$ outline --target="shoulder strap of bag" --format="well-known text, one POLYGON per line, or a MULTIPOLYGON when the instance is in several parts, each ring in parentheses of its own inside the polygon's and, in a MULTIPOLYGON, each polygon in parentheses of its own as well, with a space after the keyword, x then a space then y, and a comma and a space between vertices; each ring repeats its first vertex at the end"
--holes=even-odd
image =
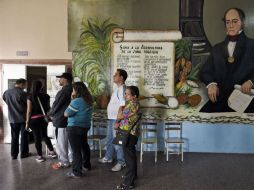
POLYGON ((132 126, 129 130, 129 132, 133 129, 136 124, 138 123, 142 116, 142 113, 138 113, 138 117, 134 124, 132 126))
MULTIPOLYGON (((130 133, 130 132, 139 121, 141 119, 142 115, 142 113, 138 113, 138 117, 136 121, 135 122, 127 132, 126 130, 126 133, 130 133)), ((119 128, 116 130, 123 131, 125 131, 119 128)))
POLYGON ((46 115, 40 100, 38 96, 37 95, 37 99, 39 103, 41 110, 44 116, 45 115, 46 115))
MULTIPOLYGON (((123 84, 123 99, 125 99, 125 96, 126 86, 127 85, 123 84)), ((117 97, 119 100, 118 89, 117 91, 117 97)))

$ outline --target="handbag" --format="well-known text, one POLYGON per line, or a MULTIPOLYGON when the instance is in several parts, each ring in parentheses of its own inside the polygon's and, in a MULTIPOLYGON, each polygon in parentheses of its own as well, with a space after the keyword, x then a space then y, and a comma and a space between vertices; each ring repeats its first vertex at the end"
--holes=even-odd
POLYGON ((133 124, 129 130, 116 129, 116 136, 114 138, 112 143, 116 145, 120 145, 123 146, 127 145, 127 144, 129 137, 130 132, 133 128, 138 122, 141 119, 142 115, 143 114, 139 114, 138 118, 137 119, 134 124, 133 124))
POLYGON ((38 96, 37 95, 37 99, 39 103, 41 110, 44 116, 44 121, 47 123, 49 123, 49 119, 47 115, 45 113, 44 109, 38 96))
POLYGON ((129 137, 129 131, 124 130, 120 129, 116 129, 116 138, 115 136, 112 143, 116 145, 126 145, 129 137))

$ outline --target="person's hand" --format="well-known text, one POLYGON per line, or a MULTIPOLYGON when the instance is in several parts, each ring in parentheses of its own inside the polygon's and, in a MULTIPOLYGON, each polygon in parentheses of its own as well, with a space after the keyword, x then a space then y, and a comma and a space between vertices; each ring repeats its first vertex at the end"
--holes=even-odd
POLYGON ((115 122, 114 125, 114 129, 117 129, 119 127, 119 123, 117 122, 115 122))
POLYGON ((123 113, 120 111, 117 116, 117 120, 119 120, 123 119, 123 113))
POLYGON ((29 128, 29 123, 27 121, 25 128, 27 131, 29 128))
POLYGON ((123 111, 125 107, 126 106, 120 106, 119 109, 121 111, 123 111))
POLYGON ((53 117, 49 115, 48 116, 50 121, 54 120, 53 119, 53 117))
POLYGON ((252 83, 248 80, 249 81, 244 82, 241 87, 241 91, 245 94, 249 94, 250 95, 252 87, 253 87, 252 83))
POLYGON ((76 94, 72 93, 71 95, 71 99, 75 99, 76 98, 76 94))
POLYGON ((208 96, 210 100, 214 103, 217 101, 217 97, 219 94, 219 89, 216 84, 212 84, 208 86, 208 96))

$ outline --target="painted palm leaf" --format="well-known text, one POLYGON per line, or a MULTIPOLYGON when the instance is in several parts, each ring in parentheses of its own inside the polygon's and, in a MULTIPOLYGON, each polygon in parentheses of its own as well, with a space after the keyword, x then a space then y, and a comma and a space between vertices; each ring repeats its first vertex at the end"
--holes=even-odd
POLYGON ((74 76, 76 76, 87 83, 91 92, 93 96, 98 96, 102 94, 108 94, 110 77, 109 78, 110 70, 110 36, 111 32, 114 28, 118 27, 118 25, 110 22, 110 18, 101 22, 99 19, 83 19, 82 24, 81 22, 82 27, 81 32, 80 39, 73 55, 73 70, 74 76))

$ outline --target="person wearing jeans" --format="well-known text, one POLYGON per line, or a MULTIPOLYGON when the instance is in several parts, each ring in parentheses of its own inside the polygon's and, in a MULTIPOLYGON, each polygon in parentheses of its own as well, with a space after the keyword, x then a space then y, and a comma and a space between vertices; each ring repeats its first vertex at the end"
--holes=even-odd
POLYGON ((81 177, 83 173, 82 170, 83 166, 85 170, 91 170, 90 155, 90 148, 87 141, 87 134, 91 126, 92 114, 92 106, 93 102, 92 97, 88 90, 86 86, 83 82, 77 82, 73 84, 72 100, 70 104, 64 113, 64 117, 68 117, 68 121, 67 132, 69 141, 73 152, 73 156, 72 171, 68 172, 67 175, 68 177, 77 178, 81 177))
POLYGON ((107 136, 107 142, 106 146, 107 152, 106 150, 105 158, 109 161, 114 159, 112 157, 115 150, 117 158, 116 156, 118 162, 121 166, 125 165, 125 163, 123 151, 122 147, 118 145, 114 145, 112 142, 115 135, 115 131, 112 126, 115 124, 116 120, 110 119, 109 121, 108 119, 107 136))
POLYGON ((112 93, 110 101, 107 108, 107 112, 109 121, 108 123, 107 140, 107 147, 105 156, 101 159, 99 159, 100 164, 101 163, 111 163, 113 160, 113 154, 115 149, 117 159, 117 163, 111 170, 114 172, 120 171, 125 165, 123 150, 121 146, 115 145, 112 144, 113 139, 115 132, 114 128, 114 124, 116 120, 118 111, 121 106, 125 106, 125 101, 124 97, 125 91, 125 80, 126 80, 128 76, 126 71, 121 69, 117 69, 113 77, 114 84, 115 82, 113 93, 112 93))

